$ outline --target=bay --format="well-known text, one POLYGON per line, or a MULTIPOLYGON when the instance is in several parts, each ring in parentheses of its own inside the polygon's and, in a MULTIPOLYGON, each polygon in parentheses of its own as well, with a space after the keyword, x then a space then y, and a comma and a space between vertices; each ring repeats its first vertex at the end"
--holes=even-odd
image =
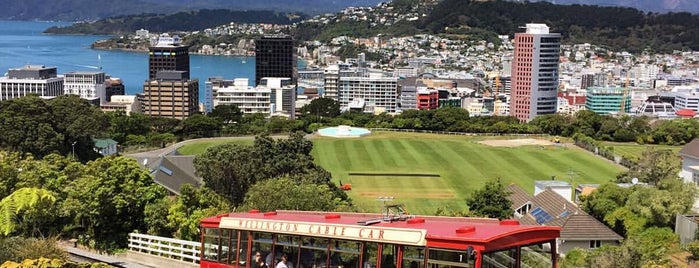
MULTIPOLYGON (((132 52, 112 50, 94 50, 89 47, 94 41, 111 37, 109 36, 68 35, 47 35, 42 33, 46 28, 59 25, 69 25, 70 22, 5 21, 0 21, 0 74, 5 74, 9 68, 17 68, 28 64, 35 65, 56 66, 59 74, 77 71, 95 71, 100 69, 110 76, 121 78, 125 86, 127 94, 134 94, 143 92, 142 86, 148 75, 148 58, 147 53, 132 52)), ((213 56, 198 55, 190 55, 190 64, 191 78, 199 78, 200 90, 200 102, 204 102, 204 94, 205 82, 208 77, 220 76, 226 79, 241 78, 248 78, 254 84, 255 66, 254 57, 213 56)))

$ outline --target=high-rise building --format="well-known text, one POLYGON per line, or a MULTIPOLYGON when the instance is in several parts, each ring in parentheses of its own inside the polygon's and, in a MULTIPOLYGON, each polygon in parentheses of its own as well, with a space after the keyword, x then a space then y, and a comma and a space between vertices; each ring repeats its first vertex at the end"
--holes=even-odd
POLYGON ((47 98, 55 97, 63 94, 64 78, 57 76, 57 67, 48 67, 41 65, 28 65, 20 68, 9 69, 6 77, 0 77, 0 100, 6 100, 23 97, 29 94, 35 94, 47 98))
POLYGON ((190 80, 186 78, 186 72, 182 71, 159 71, 154 79, 149 80, 144 83, 144 95, 143 106, 145 114, 151 116, 167 117, 178 119, 185 119, 199 111, 198 80, 190 80))
POLYGON ((557 33, 549 33, 549 28, 544 24, 526 24, 526 33, 515 33, 515 44, 514 59, 512 65, 512 87, 510 108, 511 114, 523 122, 528 122, 538 115, 556 113, 557 106, 558 71, 560 58, 560 45, 561 35, 557 33))
POLYGON ((255 59, 256 63, 255 70, 255 86, 260 85, 260 80, 264 77, 286 77, 291 78, 292 84, 296 85, 297 81, 296 69, 297 67, 297 55, 295 49, 294 43, 290 36, 265 36, 255 41, 255 59))
POLYGON ((156 75, 158 71, 180 71, 185 72, 184 77, 189 80, 190 76, 190 63, 188 51, 189 47, 182 44, 181 39, 177 36, 170 37, 169 35, 163 33, 159 38, 156 44, 149 48, 149 79, 155 79, 156 75))
POLYGON ((329 65, 324 71, 324 97, 339 101, 338 89, 339 83, 340 73, 340 69, 338 65, 329 65))
POLYGON ((84 72, 72 72, 64 74, 64 94, 70 94, 77 95, 81 98, 89 101, 98 105, 102 102, 107 101, 106 94, 106 76, 104 72, 84 72))

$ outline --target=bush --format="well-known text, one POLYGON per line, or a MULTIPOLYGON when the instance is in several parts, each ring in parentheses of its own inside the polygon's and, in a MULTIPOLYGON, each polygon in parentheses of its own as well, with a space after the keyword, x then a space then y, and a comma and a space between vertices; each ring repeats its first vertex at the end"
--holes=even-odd
POLYGON ((692 256, 690 257, 694 260, 699 260, 699 241, 696 241, 696 240, 686 245, 686 249, 692 256))

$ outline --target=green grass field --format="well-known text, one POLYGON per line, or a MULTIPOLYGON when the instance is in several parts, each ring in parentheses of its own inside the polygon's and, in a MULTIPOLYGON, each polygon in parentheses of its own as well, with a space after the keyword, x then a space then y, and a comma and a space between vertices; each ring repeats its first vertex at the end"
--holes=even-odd
POLYGON ((637 159, 641 156, 642 152, 649 148, 653 148, 657 150, 668 149, 674 152, 679 156, 679 152, 683 146, 656 145, 641 145, 634 143, 619 143, 605 142, 604 145, 606 146, 610 146, 614 148, 614 153, 630 159, 637 159))
POLYGON ((204 153, 207 148, 223 144, 232 144, 234 143, 248 145, 252 145, 254 140, 252 137, 235 137, 237 138, 215 140, 199 141, 186 144, 181 147, 177 149, 177 153, 181 155, 199 155, 204 153))
POLYGON ((580 149, 555 146, 492 147, 477 143, 480 138, 424 134, 380 132, 358 139, 339 139, 319 137, 313 139, 314 147, 313 155, 317 163, 331 172, 336 182, 348 183, 352 185, 350 195, 364 211, 378 211, 382 203, 375 199, 380 196, 394 196, 396 202, 404 203, 411 212, 429 214, 433 214, 438 207, 463 208, 465 204, 463 200, 473 191, 482 187, 486 181, 500 177, 505 184, 516 183, 531 194, 535 180, 549 180, 553 176, 560 180, 566 180, 575 183, 602 183, 612 180, 623 169, 580 149), (348 176, 350 172, 436 173, 442 176, 438 178, 428 177, 372 177, 348 176))
MULTIPOLYGON (((379 132, 363 138, 343 139, 320 137, 313 138, 314 148, 312 153, 317 163, 332 173, 335 183, 352 184, 352 190, 347 192, 362 211, 379 213, 382 203, 376 199, 382 196, 394 196, 394 202, 404 203, 411 214, 433 214, 439 206, 462 210, 465 206, 464 199, 474 190, 482 188, 486 181, 500 177, 505 184, 515 183, 532 194, 535 180, 550 180, 551 176, 574 183, 601 183, 613 180, 622 168, 576 147, 550 146, 493 147, 477 143, 481 139, 506 139, 506 137, 474 137, 411 133, 379 132), (349 173, 409 173, 413 176, 371 176, 366 174, 349 176, 349 173), (426 177, 419 174, 438 174, 440 177, 426 177)), ((177 151, 182 154, 201 154, 210 146, 233 142, 252 143, 252 138, 247 140, 227 140, 198 142, 186 145, 177 151)))

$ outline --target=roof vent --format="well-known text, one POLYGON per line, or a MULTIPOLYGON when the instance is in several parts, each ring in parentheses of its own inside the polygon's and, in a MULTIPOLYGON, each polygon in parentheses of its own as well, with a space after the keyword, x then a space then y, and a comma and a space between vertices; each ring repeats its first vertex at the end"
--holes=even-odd
POLYGON ((271 212, 266 212, 262 215, 265 216, 276 216, 277 214, 277 212, 275 211, 269 211, 271 212))
POLYGON ((520 225, 519 221, 514 219, 504 219, 499 222, 499 225, 504 225, 513 226, 520 225))
POLYGON ((464 234, 471 233, 475 232, 475 226, 470 225, 468 226, 464 226, 460 227, 454 231, 458 234, 464 234))
POLYGON ((325 219, 327 220, 332 219, 339 219, 341 217, 340 214, 328 214, 330 215, 325 215, 325 219))

